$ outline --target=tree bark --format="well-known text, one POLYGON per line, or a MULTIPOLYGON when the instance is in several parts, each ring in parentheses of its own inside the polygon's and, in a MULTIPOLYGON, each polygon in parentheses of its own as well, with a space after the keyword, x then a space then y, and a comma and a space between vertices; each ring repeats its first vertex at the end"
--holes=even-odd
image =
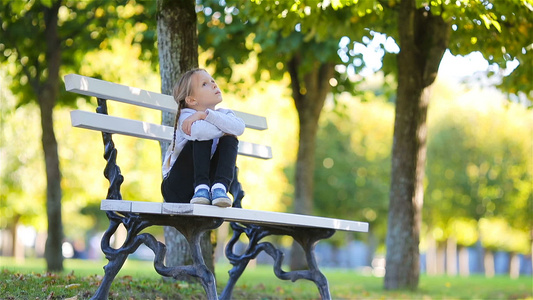
POLYGON ((427 246, 426 257, 426 271, 427 275, 436 275, 437 273, 437 243, 433 237, 431 233, 429 233, 426 238, 427 240, 428 248, 427 246))
POLYGON ((398 56, 398 84, 393 141, 390 196, 387 237, 386 272, 384 284, 385 289, 418 288, 420 268, 419 257, 419 238, 421 219, 421 210, 423 202, 423 182, 426 157, 426 144, 427 130, 426 121, 431 85, 436 77, 440 62, 448 44, 450 26, 438 16, 433 16, 430 11, 423 8, 417 9, 415 0, 405 0, 400 2, 400 9, 398 18, 399 40, 401 50, 398 56))
POLYGON ((459 272, 460 276, 465 277, 469 276, 470 275, 469 266, 469 257, 468 248, 464 246, 460 246, 459 251, 459 272))
MULTIPOLYGON (((174 1, 168 0, 157 0, 157 21, 158 43, 161 83, 161 92, 168 95, 172 95, 173 85, 183 73, 198 66, 197 16, 195 10, 195 2, 191 0, 174 1)), ((165 227, 164 232, 167 249, 166 258, 166 265, 171 266, 187 265, 192 263, 189 246, 185 238, 174 227, 165 227)), ((214 272, 213 246, 211 240, 211 232, 207 232, 202 238, 201 245, 206 265, 214 272)), ((170 113, 162 113, 162 124, 174 126, 175 115, 170 113)), ((165 153, 169 143, 161 143, 161 152, 165 153)), ((177 279, 187 281, 195 281, 188 275, 177 279)))
POLYGON ((437 242, 436 263, 436 275, 444 275, 446 270, 446 251, 445 245, 441 242, 437 242))
POLYGON ((484 257, 483 255, 485 275, 488 279, 494 277, 495 273, 494 256, 492 250, 485 248, 484 257))
POLYGON ((18 235, 18 227, 21 215, 18 214, 13 217, 13 222, 8 227, 8 228, 11 233, 11 245, 10 253, 8 253, 8 255, 12 255, 17 263, 22 263, 24 260, 24 252, 23 250, 21 251, 22 246, 18 235))
POLYGON ((457 274, 457 242, 455 238, 456 237, 449 237, 446 242, 446 274, 452 276, 458 275, 457 274))
POLYGON ((376 254, 376 249, 378 248, 379 244, 377 236, 374 233, 371 227, 370 226, 368 233, 368 242, 367 248, 368 246, 368 251, 366 257, 365 266, 372 266, 372 263, 376 254))
MULTIPOLYGON (((292 96, 298 113, 299 121, 299 146, 297 156, 295 178, 294 213, 301 214, 311 214, 313 207, 313 198, 314 184, 313 179, 315 167, 315 159, 316 139, 319 118, 327 95, 330 90, 329 79, 333 76, 334 70, 334 66, 330 64, 316 62, 313 70, 305 74, 301 74, 299 67, 301 63, 301 56, 295 55, 288 64, 289 72, 291 79, 292 96)), ((296 243, 293 243, 290 256, 290 268, 293 270, 305 269, 307 265, 303 251, 296 243)))
POLYGON ((53 126, 53 108, 55 107, 59 86, 59 70, 61 63, 61 57, 60 42, 58 34, 57 16, 60 3, 59 0, 49 8, 45 8, 45 16, 46 27, 45 31, 46 45, 46 57, 48 64, 48 75, 44 82, 38 78, 34 84, 41 113, 42 143, 45 161, 45 165, 47 184, 46 206, 47 208, 48 232, 45 250, 45 255, 48 271, 58 272, 63 270, 63 261, 62 250, 63 234, 61 204, 62 195, 61 184, 61 176, 58 152, 58 146, 53 126))
POLYGON ((518 279, 520 275, 520 258, 518 253, 514 252, 510 252, 509 255, 509 275, 511 279, 518 279))

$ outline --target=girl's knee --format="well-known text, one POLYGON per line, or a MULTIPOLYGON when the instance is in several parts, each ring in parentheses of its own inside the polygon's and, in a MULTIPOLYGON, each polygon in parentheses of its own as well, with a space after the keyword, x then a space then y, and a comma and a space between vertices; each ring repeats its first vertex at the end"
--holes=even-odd
POLYGON ((238 140, 236 136, 234 135, 230 135, 226 134, 219 139, 219 144, 221 141, 225 141, 233 143, 238 143, 238 140))

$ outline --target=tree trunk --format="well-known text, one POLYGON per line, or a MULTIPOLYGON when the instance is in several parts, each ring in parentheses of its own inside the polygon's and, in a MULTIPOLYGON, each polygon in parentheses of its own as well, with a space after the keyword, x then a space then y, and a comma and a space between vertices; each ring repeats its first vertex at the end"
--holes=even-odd
POLYGON ((482 245, 481 241, 483 237, 480 233, 479 237, 480 236, 479 240, 476 242, 475 247, 476 254, 475 256, 475 260, 476 260, 474 264, 475 266, 475 270, 472 270, 476 273, 483 273, 485 272, 484 265, 484 252, 485 250, 482 245))
POLYGON ((59 85, 59 69, 61 62, 61 54, 57 23, 58 19, 57 15, 60 4, 58 1, 49 8, 45 9, 45 20, 46 24, 45 35, 47 48, 46 51, 46 59, 48 63, 48 76, 43 84, 39 78, 33 83, 34 89, 36 92, 41 114, 42 138, 42 144, 44 153, 47 184, 47 200, 46 205, 47 209, 48 233, 45 250, 45 255, 48 271, 63 271, 63 265, 62 247, 63 235, 61 204, 62 195, 61 184, 61 174, 59 164, 58 147, 53 126, 53 109, 56 103, 59 85))
POLYGON ((441 242, 437 242, 436 262, 436 275, 444 275, 446 270, 446 256, 445 245, 441 242))
POLYGON ((18 232, 18 228, 21 215, 16 214, 18 215, 14 216, 11 228, 10 227, 12 234, 12 252, 16 262, 19 263, 23 263, 25 258, 24 253, 25 252, 24 245, 21 243, 18 232))
POLYGON ((466 277, 470 275, 469 266, 469 255, 468 248, 464 246, 460 246, 459 251, 459 272, 460 276, 466 277))
POLYGON ((424 9, 417 9, 415 0, 405 0, 400 2, 400 10, 398 18, 399 40, 401 50, 398 56, 398 84, 393 141, 390 198, 387 237, 386 273, 384 284, 385 289, 417 288, 420 270, 419 259, 419 237, 423 199, 423 182, 426 157, 426 144, 427 130, 426 121, 431 85, 436 77, 439 65, 449 40, 449 26, 438 16, 434 16, 424 9))
MULTIPOLYGON (((301 214, 311 214, 313 207, 313 196, 314 186, 313 179, 315 167, 315 160, 316 138, 320 114, 324 105, 327 94, 330 91, 329 80, 333 75, 334 71, 334 66, 329 64, 316 63, 314 69, 308 73, 304 74, 300 74, 299 67, 301 63, 301 57, 297 55, 291 59, 288 65, 289 73, 291 77, 291 85, 293 98, 299 117, 299 146, 297 156, 295 178, 294 213, 301 214)), ((290 268, 294 270, 304 269, 308 266, 305 260, 305 255, 300 246, 293 243, 290 256, 290 268)))
POLYGON ((377 247, 378 249, 378 239, 371 228, 370 228, 368 232, 368 246, 367 244, 368 249, 367 254, 365 260, 365 266, 372 266, 372 263, 374 259, 376 252, 377 247))
POLYGON ((447 275, 453 276, 457 275, 457 242, 455 238, 453 237, 449 237, 446 242, 446 271, 447 275))
POLYGON ((494 256, 492 250, 485 248, 483 262, 485 273, 486 278, 490 278, 494 277, 495 273, 494 256))
MULTIPOLYGON (((198 67, 198 53, 197 20, 195 9, 195 4, 194 0, 179 1, 157 0, 157 24, 160 71, 162 85, 161 90, 162 94, 172 95, 173 85, 183 73, 190 69, 198 67)), ((187 265, 192 263, 189 246, 185 238, 175 228, 165 227, 164 232, 167 249, 166 258, 166 265, 171 266, 187 265)), ((211 242, 211 232, 207 232, 201 239, 202 251, 206 265, 214 272, 213 246, 211 242)), ((175 115, 170 113, 163 113, 162 124, 174 126, 175 115)), ((169 143, 161 143, 161 152, 165 153, 169 143)), ((186 276, 178 280, 192 281, 192 277, 186 276)))
POLYGON ((518 279, 518 278, 520 275, 520 258, 517 252, 510 252, 509 255, 510 256, 509 263, 509 275, 511 279, 518 279))
POLYGON ((427 275, 436 275, 437 273, 437 243, 433 237, 431 233, 427 234, 427 244, 428 244, 426 252, 426 271, 427 275))

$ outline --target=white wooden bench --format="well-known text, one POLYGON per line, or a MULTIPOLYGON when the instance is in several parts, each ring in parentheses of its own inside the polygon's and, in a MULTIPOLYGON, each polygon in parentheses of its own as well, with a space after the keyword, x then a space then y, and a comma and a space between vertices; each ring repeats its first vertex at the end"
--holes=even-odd
MULTIPOLYGON (((201 235, 206 231, 217 228, 225 221, 229 221, 234 234, 227 245, 225 253, 233 267, 229 272, 230 277, 226 286, 221 294, 219 299, 230 299, 235 284, 250 261, 263 250, 274 259, 274 273, 279 279, 289 280, 308 279, 315 283, 323 299, 331 299, 327 278, 319 270, 314 254, 314 246, 319 240, 329 238, 338 230, 360 232, 368 232, 368 223, 294 214, 242 209, 241 202, 244 195, 238 180, 234 180, 229 190, 234 198, 234 206, 229 208, 202 205, 122 200, 120 189, 123 178, 116 163, 117 152, 112 139, 112 134, 120 134, 170 143, 173 136, 173 127, 107 115, 107 99, 166 112, 175 113, 177 108, 175 102, 171 96, 74 74, 70 74, 64 77, 66 90, 83 95, 96 97, 98 101, 97 113, 77 110, 71 112, 71 120, 73 126, 102 132, 104 143, 104 157, 107 161, 104 174, 110 183, 106 199, 101 201, 101 208, 108 216, 110 224, 102 239, 102 250, 109 262, 104 268, 106 274, 92 299, 106 299, 115 276, 122 267, 129 254, 133 253, 143 243, 155 252, 154 267, 159 274, 169 277, 177 277, 185 274, 199 278, 206 292, 208 299, 218 299, 215 277, 204 263, 199 242, 201 235), (168 267, 164 265, 166 246, 149 233, 140 233, 143 229, 154 225, 174 227, 185 236, 190 246, 193 264, 186 266, 168 267), (270 235, 290 235, 303 247, 308 263, 308 270, 284 272, 281 268, 283 253, 272 244, 261 240, 270 235), (120 224, 124 225, 128 233, 124 244, 118 249, 110 247, 110 240, 120 224), (245 252, 237 254, 232 250, 242 234, 246 235, 249 242, 245 252)), ((269 146, 239 141, 239 154, 264 159, 272 159, 272 152, 269 146)), ((235 113, 245 121, 247 129, 262 130, 267 129, 266 118, 242 112, 235 113)))

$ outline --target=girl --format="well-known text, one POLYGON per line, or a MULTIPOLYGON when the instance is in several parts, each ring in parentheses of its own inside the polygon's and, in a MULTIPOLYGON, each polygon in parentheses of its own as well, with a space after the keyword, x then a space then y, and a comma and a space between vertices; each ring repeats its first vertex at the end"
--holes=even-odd
POLYGON ((174 129, 174 138, 166 153, 163 163, 163 172, 162 193, 165 201, 170 202, 201 204, 211 204, 221 207, 228 207, 232 205, 231 199, 226 195, 233 178, 238 147, 238 141, 236 137, 244 133, 245 123, 229 109, 215 109, 216 105, 222 102, 222 95, 213 78, 204 69, 194 69, 185 73, 174 86, 173 95, 178 107, 174 129))

